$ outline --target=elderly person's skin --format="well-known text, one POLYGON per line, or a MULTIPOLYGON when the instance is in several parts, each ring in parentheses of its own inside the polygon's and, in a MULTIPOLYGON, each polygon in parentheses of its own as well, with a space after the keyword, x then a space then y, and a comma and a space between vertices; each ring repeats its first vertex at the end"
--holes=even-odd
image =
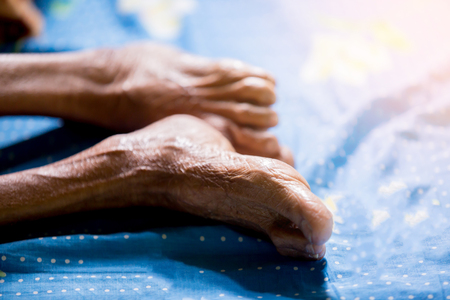
POLYGON ((275 102, 274 79, 262 69, 246 65, 237 60, 225 60, 215 61, 181 52, 167 46, 145 43, 117 49, 106 49, 90 51, 50 54, 8 54, 0 55, 0 115, 34 114, 54 116, 97 125, 122 132, 126 132, 140 128, 167 116, 180 113, 189 114, 202 118, 224 134, 228 138, 239 153, 276 158, 293 165, 293 159, 289 150, 280 146, 275 136, 265 130, 277 124, 277 114, 268 107, 275 102))
POLYGON ((325 243, 331 235, 332 215, 313 193, 301 175, 286 163, 293 164, 291 152, 279 146, 275 137, 266 129, 277 124, 277 115, 269 107, 275 100, 274 79, 261 69, 230 60, 215 61, 180 52, 174 49, 154 44, 141 44, 122 48, 58 54, 0 54, 0 115, 34 114, 54 116, 89 123, 123 132, 127 132, 153 124, 132 133, 114 136, 87 150, 65 160, 36 169, 0 176, 0 224, 89 210, 137 205, 161 206, 231 223, 263 232, 270 237, 281 254, 311 259, 321 259, 325 253, 325 243))
POLYGON ((312 193, 303 177, 289 165, 274 159, 237 154, 227 139, 219 132, 200 119, 186 115, 174 115, 132 133, 112 136, 93 147, 67 159, 36 169, 0 176, 0 224, 95 209, 125 207, 135 205, 165 207, 242 226, 265 233, 269 236, 281 254, 308 259, 321 259, 325 253, 325 243, 331 235, 332 225, 332 216, 321 200, 312 193))

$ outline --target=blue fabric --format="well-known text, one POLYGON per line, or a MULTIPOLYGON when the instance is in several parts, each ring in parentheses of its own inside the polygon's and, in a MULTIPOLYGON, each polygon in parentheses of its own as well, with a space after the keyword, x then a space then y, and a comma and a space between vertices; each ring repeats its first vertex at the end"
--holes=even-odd
MULTIPOLYGON (((336 1, 201 0, 195 13, 185 19, 181 37, 170 42, 194 53, 214 57, 234 57, 270 70, 278 80, 278 101, 275 107, 280 116, 280 124, 274 130, 280 141, 293 149, 298 170, 310 182, 312 190, 332 209, 335 217, 334 233, 327 245, 326 258, 317 262, 303 262, 280 256, 271 243, 241 229, 176 213, 152 209, 126 209, 65 216, 6 228, 2 233, 4 243, 0 245, 0 293, 3 298, 76 298, 224 299, 450 299, 450 258, 449 254, 450 176, 450 81, 446 65, 450 46, 443 42, 449 35, 448 4, 444 1, 379 1, 372 3, 336 1)), ((105 46, 113 46, 150 37, 133 16, 115 13, 115 1, 37 1, 47 16, 47 26, 43 35, 24 44, 22 51, 62 51, 105 46), (56 6, 63 15, 54 13, 56 6)), ((94 144, 111 133, 103 130, 46 117, 1 117, 0 122, 0 165, 4 174, 42 165, 68 156, 94 144)))

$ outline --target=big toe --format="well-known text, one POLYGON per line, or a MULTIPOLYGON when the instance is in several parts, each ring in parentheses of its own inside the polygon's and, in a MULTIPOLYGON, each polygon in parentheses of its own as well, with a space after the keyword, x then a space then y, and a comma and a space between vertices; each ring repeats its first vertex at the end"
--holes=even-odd
POLYGON ((333 221, 332 214, 321 200, 315 195, 311 191, 305 179, 294 169, 283 163, 276 163, 270 167, 270 176, 272 181, 277 185, 276 192, 273 197, 273 202, 269 203, 276 212, 280 214, 280 218, 275 219, 268 231, 269 235, 281 253, 291 253, 290 256, 304 256, 316 259, 324 255, 324 244, 330 237, 332 233, 333 221), (291 255, 294 251, 299 255, 291 255))
POLYGON ((293 257, 311 260, 319 260, 323 258, 326 252, 326 248, 325 245, 319 245, 311 244, 309 240, 305 237, 301 230, 300 230, 294 226, 280 226, 277 224, 272 227, 269 234, 274 244, 277 248, 277 250, 280 254, 293 257))
POLYGON ((299 185, 291 185, 290 188, 292 194, 291 207, 287 204, 285 214, 302 232, 308 241, 313 245, 323 245, 330 237, 332 233, 333 221, 332 214, 324 204, 308 187, 299 185))

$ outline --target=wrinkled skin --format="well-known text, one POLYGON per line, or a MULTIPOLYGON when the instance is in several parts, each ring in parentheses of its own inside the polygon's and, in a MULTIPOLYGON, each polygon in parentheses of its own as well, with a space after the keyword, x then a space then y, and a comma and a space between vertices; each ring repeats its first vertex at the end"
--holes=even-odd
POLYGON ((0 115, 31 114, 54 116, 76 121, 94 124, 121 132, 129 132, 143 127, 165 117, 176 114, 191 114, 206 121, 226 136, 239 153, 276 158, 293 165, 292 154, 288 149, 280 146, 275 136, 266 130, 277 124, 277 114, 268 106, 275 102, 274 79, 260 68, 252 67, 235 60, 220 60, 216 61, 185 53, 167 46, 150 43, 142 43, 115 49, 103 49, 60 53, 0 55, 0 92, 2 96, 0 103, 0 115))
MULTIPOLYGON (((164 161, 163 168, 170 175, 157 185, 163 186, 165 198, 163 206, 238 225, 262 232, 268 235, 282 255, 312 259, 321 259, 325 253, 325 243, 331 235, 332 223, 332 215, 319 198, 312 193, 306 181, 295 169, 284 163, 273 159, 237 154, 230 143, 218 131, 198 119, 184 115, 175 115, 133 133, 114 137, 95 147, 95 151, 104 152, 113 149, 133 149, 133 165, 140 166, 140 170, 147 170, 148 159, 159 153, 158 160, 164 161)), ((141 179, 146 176, 140 174, 135 181, 147 188, 153 184, 141 179)), ((145 205, 148 200, 144 198, 140 204, 145 205)), ((158 173, 159 178, 166 176, 158 173)))
POLYGON ((317 260, 325 255, 325 243, 331 235, 333 221, 331 213, 320 200, 310 190, 305 180, 297 171, 287 164, 275 159, 237 154, 228 140, 218 131, 200 119, 187 115, 175 115, 156 122, 140 130, 131 133, 112 136, 93 147, 61 161, 42 167, 0 176, 0 225, 20 221, 91 210, 132 206, 160 206, 226 222, 255 230, 267 234, 282 255, 317 260))
POLYGON ((276 99, 273 78, 263 70, 232 60, 215 61, 184 53, 166 46, 144 43, 121 48, 61 54, 19 55, 0 56, 0 78, 2 97, 0 104, 0 114, 40 114, 61 117, 94 124, 123 132, 144 128, 131 133, 114 136, 85 151, 59 162, 36 169, 0 176, 0 225, 14 222, 88 210, 135 205, 162 206, 246 227, 267 234, 282 255, 320 260, 325 254, 325 243, 331 235, 332 215, 310 189, 304 178, 287 164, 293 165, 292 155, 289 150, 280 146, 277 140, 267 129, 277 124, 277 115, 269 107, 276 99))
POLYGON ((239 153, 276 158, 293 165, 294 163, 292 155, 288 149, 280 146, 275 136, 265 130, 276 125, 278 121, 277 115, 269 106, 275 102, 275 82, 272 76, 260 68, 250 66, 236 60, 227 59, 216 61, 181 52, 176 49, 161 45, 149 43, 127 46, 112 53, 110 70, 115 76, 112 86, 119 98, 118 102, 107 115, 112 117, 107 126, 126 131, 137 129, 170 115, 183 113, 191 114, 205 120, 228 138, 239 153))

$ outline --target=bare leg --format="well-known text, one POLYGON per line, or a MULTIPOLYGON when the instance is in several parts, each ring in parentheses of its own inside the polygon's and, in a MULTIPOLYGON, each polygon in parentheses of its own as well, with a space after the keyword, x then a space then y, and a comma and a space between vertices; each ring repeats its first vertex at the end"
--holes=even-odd
POLYGON ((157 122, 133 133, 113 136, 91 148, 65 160, 36 169, 0 176, 0 224, 96 209, 137 205, 161 206, 235 224, 265 233, 270 237, 281 254, 310 259, 321 259, 325 253, 325 243, 331 235, 332 215, 320 200, 312 193, 303 177, 287 164, 273 159, 237 154, 227 139, 205 122, 191 116, 176 115, 157 122))

